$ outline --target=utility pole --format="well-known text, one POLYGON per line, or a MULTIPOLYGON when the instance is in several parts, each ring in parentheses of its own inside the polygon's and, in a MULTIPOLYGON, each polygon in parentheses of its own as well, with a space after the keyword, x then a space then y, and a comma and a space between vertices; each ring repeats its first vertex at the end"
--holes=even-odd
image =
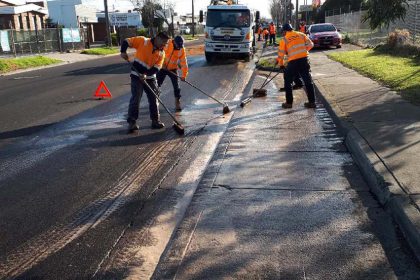
POLYGON ((105 13, 106 31, 107 40, 106 43, 107 46, 112 47, 112 40, 110 30, 109 16, 108 7, 108 1, 106 0, 104 0, 105 13))
POLYGON ((192 0, 192 35, 194 38, 195 34, 195 26, 194 11, 194 0, 192 0))
POLYGON ((296 5, 295 10, 296 8, 296 13, 295 18, 296 16, 296 22, 295 27, 296 25, 296 30, 299 30, 299 0, 296 0, 296 5))

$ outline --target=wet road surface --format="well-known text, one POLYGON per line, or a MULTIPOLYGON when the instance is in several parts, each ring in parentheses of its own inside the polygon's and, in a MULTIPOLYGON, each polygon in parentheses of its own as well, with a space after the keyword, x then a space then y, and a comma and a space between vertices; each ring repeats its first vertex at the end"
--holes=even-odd
MULTIPOLYGON (((171 127, 169 116, 161 109, 162 119, 167 127, 163 130, 151 130, 145 95, 141 103, 140 130, 139 134, 127 135, 125 118, 129 97, 129 79, 127 65, 116 56, 96 60, 3 77, 0 81, 2 85, 0 113, 0 277, 59 279, 89 278, 102 271, 115 246, 134 228, 143 229, 151 218, 145 214, 160 202, 145 204, 158 195, 162 202, 167 197, 177 204, 170 187, 183 181, 182 175, 189 170, 201 151, 210 155, 222 134, 231 115, 221 116, 223 107, 186 85, 182 85, 182 99, 184 110, 176 115, 186 128, 186 135, 180 138, 171 127), (101 79, 105 81, 114 98, 108 101, 98 101, 91 98, 101 79), (162 187, 171 190, 161 192, 162 187)), ((212 66, 207 65, 203 57, 190 57, 190 81, 198 85, 215 97, 236 103, 252 72, 249 64, 234 61, 212 66)), ((162 92, 163 101, 173 110, 174 102, 170 80, 166 79, 162 92)), ((175 193, 181 197, 195 185, 191 182, 175 193)), ((191 170, 203 168, 207 162, 201 161, 199 166, 193 166, 191 170)))

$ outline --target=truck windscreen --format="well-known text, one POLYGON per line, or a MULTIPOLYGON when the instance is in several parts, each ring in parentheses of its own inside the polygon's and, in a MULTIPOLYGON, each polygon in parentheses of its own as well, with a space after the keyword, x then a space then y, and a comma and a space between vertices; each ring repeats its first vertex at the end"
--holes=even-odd
POLYGON ((222 27, 232 27, 236 28, 249 27, 250 25, 250 10, 208 10, 206 26, 215 28, 222 27))

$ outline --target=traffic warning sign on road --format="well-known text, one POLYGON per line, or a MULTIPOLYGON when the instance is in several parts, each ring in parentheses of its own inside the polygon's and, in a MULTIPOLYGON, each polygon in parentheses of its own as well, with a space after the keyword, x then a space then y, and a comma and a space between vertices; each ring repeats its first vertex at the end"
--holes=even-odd
POLYGON ((94 97, 103 98, 112 98, 112 96, 109 90, 104 81, 101 81, 95 93, 94 97), (106 92, 103 92, 104 91, 106 92))

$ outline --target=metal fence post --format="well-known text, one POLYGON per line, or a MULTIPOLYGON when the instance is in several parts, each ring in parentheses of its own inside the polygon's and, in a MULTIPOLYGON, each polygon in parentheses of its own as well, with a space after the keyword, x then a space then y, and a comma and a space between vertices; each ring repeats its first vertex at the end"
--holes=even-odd
POLYGON ((413 40, 413 44, 416 45, 417 35, 417 29, 418 13, 418 0, 416 0, 415 3, 415 12, 414 25, 413 40))
POLYGON ((17 57, 15 42, 14 37, 13 29, 11 29, 10 32, 11 32, 12 46, 14 57, 17 57))

